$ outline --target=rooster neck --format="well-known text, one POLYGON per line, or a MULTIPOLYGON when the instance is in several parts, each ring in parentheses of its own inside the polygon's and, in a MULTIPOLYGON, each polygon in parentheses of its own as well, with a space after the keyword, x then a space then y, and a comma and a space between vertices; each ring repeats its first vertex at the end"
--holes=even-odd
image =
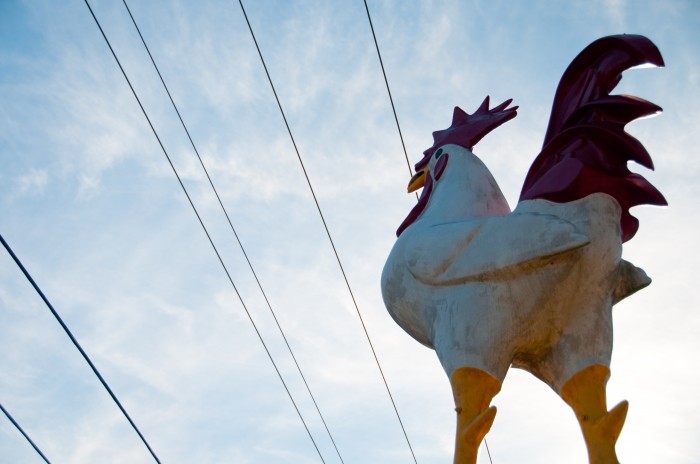
POLYGON ((510 208, 497 183, 484 163, 470 151, 457 145, 445 145, 443 150, 449 154, 449 160, 442 176, 436 181, 428 203, 423 214, 423 219, 432 224, 505 215, 510 213, 510 208))

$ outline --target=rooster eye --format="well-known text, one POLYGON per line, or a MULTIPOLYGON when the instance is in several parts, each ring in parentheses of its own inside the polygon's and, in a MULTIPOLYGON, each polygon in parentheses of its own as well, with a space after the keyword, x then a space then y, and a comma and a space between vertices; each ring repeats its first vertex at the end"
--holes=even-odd
POLYGON ((443 149, 441 147, 435 154, 435 158, 436 160, 440 158, 440 157, 443 153, 443 149))

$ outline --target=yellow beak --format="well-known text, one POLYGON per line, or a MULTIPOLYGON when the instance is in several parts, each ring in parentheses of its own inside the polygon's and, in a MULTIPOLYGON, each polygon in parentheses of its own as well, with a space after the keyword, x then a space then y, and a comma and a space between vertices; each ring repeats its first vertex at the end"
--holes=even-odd
POLYGON ((428 168, 426 167, 414 175, 409 182, 407 189, 407 192, 410 193, 415 191, 424 186, 426 178, 428 172, 428 168))

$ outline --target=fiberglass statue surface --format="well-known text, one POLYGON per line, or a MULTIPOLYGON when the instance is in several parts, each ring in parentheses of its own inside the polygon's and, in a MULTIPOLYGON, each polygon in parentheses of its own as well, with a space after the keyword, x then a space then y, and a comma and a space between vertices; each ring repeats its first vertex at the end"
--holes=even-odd
POLYGON ((629 212, 630 207, 642 204, 666 205, 664 197, 645 179, 626 168, 629 160, 653 169, 651 158, 640 142, 624 131, 624 126, 635 119, 661 111, 658 106, 636 97, 610 94, 626 69, 643 64, 663 65, 662 57, 653 43, 643 36, 622 35, 601 38, 584 49, 566 70, 559 85, 543 147, 527 174, 518 205, 512 212, 493 177, 471 148, 487 133, 516 116, 516 107, 509 107, 510 100, 489 109, 489 98, 471 115, 456 107, 450 128, 433 133, 435 143, 424 154, 409 185, 409 192, 423 187, 421 199, 397 231, 398 238, 386 262, 382 277, 382 292, 387 309, 398 324, 416 340, 434 349, 451 382, 457 411, 455 464, 475 464, 479 445, 494 421, 496 409, 489 406, 511 365, 527 370, 550 386, 576 412, 592 464, 618 463, 614 446, 624 422, 628 406, 625 400, 608 412, 605 393, 612 350, 612 305, 651 283, 645 272, 622 259, 622 243, 634 237, 639 223, 629 212))

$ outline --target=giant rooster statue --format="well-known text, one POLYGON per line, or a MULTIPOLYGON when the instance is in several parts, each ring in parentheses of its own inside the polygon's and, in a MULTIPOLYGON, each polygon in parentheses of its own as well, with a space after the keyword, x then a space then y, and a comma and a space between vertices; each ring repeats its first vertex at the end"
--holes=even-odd
POLYGON ((409 193, 423 187, 421 199, 397 231, 398 238, 382 271, 382 292, 387 309, 398 324, 416 340, 434 349, 451 382, 457 413, 455 464, 475 464, 480 443, 492 425, 497 409, 489 407, 511 365, 527 370, 550 386, 576 412, 592 464, 618 463, 614 446, 625 419, 628 405, 625 400, 608 412, 605 391, 612 349, 612 305, 651 283, 644 271, 621 259, 622 243, 635 235, 639 223, 629 212, 629 208, 641 204, 665 205, 665 199, 648 181, 627 169, 630 160, 652 169, 651 157, 639 142, 623 130, 627 122, 661 111, 657 105, 635 97, 610 94, 626 69, 643 64, 664 65, 657 47, 645 37, 630 34, 600 38, 582 51, 565 71, 555 96, 550 121, 542 149, 527 174, 518 205, 512 212, 492 175, 471 149, 488 132, 516 116, 516 107, 509 107, 511 99, 489 110, 489 97, 472 115, 455 108, 451 127, 433 133, 434 145, 425 152, 408 187, 409 193))

